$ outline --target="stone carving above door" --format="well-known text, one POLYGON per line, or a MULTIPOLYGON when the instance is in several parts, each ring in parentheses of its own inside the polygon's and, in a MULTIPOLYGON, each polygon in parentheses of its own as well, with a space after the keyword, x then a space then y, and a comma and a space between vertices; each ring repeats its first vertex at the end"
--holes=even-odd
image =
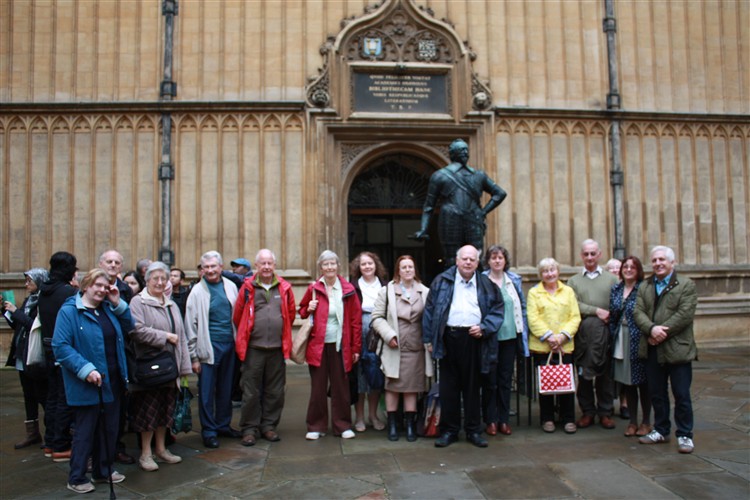
MULTIPOLYGON (((473 72, 472 63, 476 57, 467 42, 462 41, 449 20, 435 18, 431 9, 415 5, 415 0, 388 0, 365 7, 363 15, 342 20, 342 29, 337 35, 329 37, 320 47, 323 63, 316 76, 309 77, 305 95, 308 107, 326 110, 346 117, 359 111, 397 114, 405 111, 406 106, 384 106, 380 109, 357 110, 354 101, 355 85, 359 85, 360 97, 362 79, 353 78, 354 74, 387 74, 394 78, 411 75, 435 75, 433 80, 448 91, 445 106, 427 106, 422 102, 410 107, 413 113, 436 113, 450 116, 455 120, 461 120, 469 111, 486 111, 492 106, 492 93, 489 85, 473 72)), ((372 99, 378 100, 377 90, 373 90, 372 99)), ((441 97, 443 92, 434 92, 441 97)))

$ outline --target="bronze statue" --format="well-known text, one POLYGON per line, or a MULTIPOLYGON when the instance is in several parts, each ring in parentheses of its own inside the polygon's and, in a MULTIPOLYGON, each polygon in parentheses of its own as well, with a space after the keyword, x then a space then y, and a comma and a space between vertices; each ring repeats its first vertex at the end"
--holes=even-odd
POLYGON ((460 139, 455 139, 449 147, 450 164, 432 174, 429 182, 428 191, 424 206, 420 230, 413 237, 420 240, 428 239, 427 229, 436 204, 440 201, 441 205, 438 223, 439 234, 447 266, 454 262, 456 253, 460 247, 469 244, 481 250, 486 229, 485 217, 505 199, 507 193, 490 179, 483 171, 474 169, 467 164, 469 157, 469 149, 467 143, 460 139), (485 206, 481 207, 481 197, 483 192, 488 192, 492 196, 485 206))

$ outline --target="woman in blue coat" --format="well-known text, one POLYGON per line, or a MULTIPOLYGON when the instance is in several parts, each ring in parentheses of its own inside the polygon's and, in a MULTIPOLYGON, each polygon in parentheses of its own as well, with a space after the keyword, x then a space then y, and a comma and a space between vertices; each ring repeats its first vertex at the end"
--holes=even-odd
MULTIPOLYGON (((121 299, 116 285, 110 283, 108 275, 102 269, 95 269, 88 272, 81 282, 81 292, 67 299, 58 313, 52 344, 55 357, 62 368, 67 403, 75 410, 75 431, 72 445, 68 489, 78 493, 85 493, 95 490, 94 486, 86 477, 88 456, 92 457, 93 470, 92 477, 93 481, 107 482, 116 450, 120 408, 120 397, 127 382, 127 368, 124 345, 124 336, 134 328, 127 302, 121 299), (104 412, 100 412, 100 393, 103 400, 104 412)), ((126 476, 112 470, 112 482, 121 482, 126 476)))

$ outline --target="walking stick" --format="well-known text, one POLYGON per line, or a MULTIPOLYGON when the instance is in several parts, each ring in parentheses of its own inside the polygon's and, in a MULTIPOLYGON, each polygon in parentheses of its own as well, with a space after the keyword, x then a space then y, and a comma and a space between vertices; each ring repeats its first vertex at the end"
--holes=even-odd
MULTIPOLYGON (((99 406, 100 414, 100 428, 103 428, 104 448, 107 459, 109 484, 110 488, 110 500, 115 500, 116 497, 112 480, 112 463, 107 436, 106 415, 104 406, 102 385, 98 385, 99 406)), ((104 380, 104 374, 101 374, 102 384, 104 380)))

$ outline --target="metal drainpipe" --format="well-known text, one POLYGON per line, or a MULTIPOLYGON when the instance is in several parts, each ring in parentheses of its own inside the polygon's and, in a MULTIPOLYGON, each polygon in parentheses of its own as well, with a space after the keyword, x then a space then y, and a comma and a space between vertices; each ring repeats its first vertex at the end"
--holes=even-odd
MULTIPOLYGON (((614 231, 614 245, 613 252, 615 258, 624 259, 626 255, 624 241, 624 211, 623 190, 624 178, 621 160, 621 144, 620 121, 614 116, 611 123, 610 136, 611 153, 610 162, 611 166, 610 177, 610 183, 612 187, 613 197, 614 231)), ((618 70, 616 52, 616 22, 614 8, 614 0, 604 0, 605 6, 605 17, 603 21, 603 29, 607 37, 608 70, 609 76, 609 92, 607 96, 607 110, 621 110, 621 100, 618 87, 618 70)))
MULTIPOLYGON (((161 246, 158 259, 170 266, 174 264, 174 252, 171 247, 171 182, 174 178, 174 167, 171 154, 171 132, 172 126, 171 113, 166 112, 162 114, 162 147, 161 162, 159 166, 159 179, 161 187, 161 246)), ((174 18, 178 13, 178 0, 162 0, 162 14, 165 18, 164 71, 164 77, 160 86, 160 101, 170 101, 176 96, 177 86, 176 82, 172 81, 172 65, 174 22, 174 18)))

